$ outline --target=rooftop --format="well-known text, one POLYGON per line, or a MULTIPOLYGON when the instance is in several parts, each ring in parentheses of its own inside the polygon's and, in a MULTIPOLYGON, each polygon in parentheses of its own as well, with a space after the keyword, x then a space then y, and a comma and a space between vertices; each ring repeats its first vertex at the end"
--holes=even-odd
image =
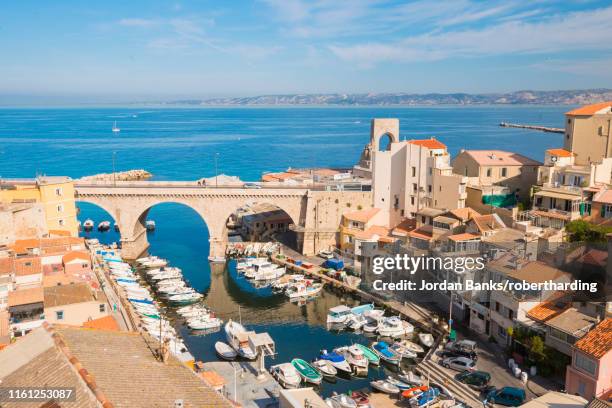
POLYGON ((591 116, 597 114, 609 113, 612 106, 612 101, 604 102, 593 104, 583 106, 570 111, 566 112, 566 115, 571 116, 591 116))
POLYGON ((75 284, 52 286, 44 288, 44 302, 45 308, 92 301, 97 299, 87 283, 75 283, 75 284))
POLYGON ((552 327, 570 334, 577 334, 581 332, 583 333, 598 322, 596 319, 579 311, 578 309, 571 307, 560 314, 549 319, 546 323, 552 327))
POLYGON ((554 148, 552 149, 547 149, 546 152, 553 156, 562 157, 571 157, 575 154, 567 150, 560 148, 554 148))
POLYGON ((470 207, 463 207, 465 208, 460 208, 449 210, 448 213, 449 215, 454 217, 458 219, 463 222, 465 222, 474 217, 476 217, 482 215, 475 210, 470 207))
POLYGON ((570 306, 569 302, 564 302, 562 298, 567 294, 560 292, 556 294, 547 301, 543 302, 531 309, 527 312, 527 316, 532 319, 539 322, 544 322, 560 314, 564 311, 567 310, 570 306))
POLYGON ((429 138, 431 139, 419 139, 409 140, 408 143, 416 145, 430 149, 445 149, 448 147, 447 146, 433 137, 429 138))
POLYGON ((375 208, 370 208, 370 209, 355 211, 343 214, 343 216, 347 219, 351 221, 355 221, 359 222, 366 223, 376 215, 381 209, 375 208))
POLYGON ((526 408, 583 408, 587 405, 588 401, 582 397, 565 393, 553 391, 550 391, 543 395, 531 400, 519 407, 526 408))
POLYGON ((30 304, 44 302, 44 292, 42 287, 35 287, 37 288, 22 289, 9 292, 8 297, 8 306, 11 307, 30 304))
POLYGON ((598 359, 601 358, 612 350, 612 318, 606 318, 585 336, 580 339, 574 344, 575 348, 598 359))
POLYGON ((607 204, 612 204, 612 190, 607 189, 603 189, 593 197, 593 201, 596 202, 607 204))
POLYGON ((404 219, 397 225, 392 229, 392 235, 399 236, 407 236, 409 232, 415 229, 416 225, 415 219, 404 219))
POLYGON ((461 234, 456 234, 448 236, 448 239, 456 242, 461 241, 480 239, 480 236, 475 234, 467 233, 459 233, 461 234))
POLYGON ((489 214, 485 215, 481 215, 473 217, 472 219, 478 229, 481 233, 495 230, 500 229, 505 227, 505 225, 501 219, 497 214, 489 214))
POLYGON ((551 266, 541 261, 531 261, 525 262, 510 253, 492 261, 488 265, 496 270, 505 273, 510 278, 520 281, 524 280, 530 283, 542 283, 548 281, 558 281, 562 279, 570 279, 571 275, 557 268, 551 266))
POLYGON ((22 257, 20 258, 16 258, 14 262, 15 268, 15 276, 23 276, 37 274, 41 274, 42 270, 41 257, 22 257))
POLYGON ((465 150, 465 152, 473 158, 479 165, 486 166, 520 166, 527 165, 538 166, 542 164, 542 163, 517 153, 498 150, 465 150))
POLYGON ((0 257, 0 275, 7 274, 14 272, 14 258, 12 257, 0 257))
POLYGON ((62 262, 64 263, 68 263, 75 260, 81 260, 90 261, 90 256, 88 252, 82 251, 72 251, 65 254, 62 258, 62 262))
POLYGON ((101 318, 90 320, 82 324, 84 328, 86 328, 102 330, 119 331, 120 328, 117 322, 112 315, 110 315, 101 318))

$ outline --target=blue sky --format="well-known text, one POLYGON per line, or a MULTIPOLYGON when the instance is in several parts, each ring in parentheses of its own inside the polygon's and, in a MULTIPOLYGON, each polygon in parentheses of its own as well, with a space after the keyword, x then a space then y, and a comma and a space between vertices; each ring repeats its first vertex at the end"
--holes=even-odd
POLYGON ((0 95, 34 95, 117 100, 122 99, 231 96, 286 93, 371 92, 499 92, 523 89, 566 89, 612 87, 612 4, 608 1, 500 1, 443 0, 435 1, 338 0, 170 1, 106 0, 102 2, 21 0, 3 3, 0 13, 0 95))

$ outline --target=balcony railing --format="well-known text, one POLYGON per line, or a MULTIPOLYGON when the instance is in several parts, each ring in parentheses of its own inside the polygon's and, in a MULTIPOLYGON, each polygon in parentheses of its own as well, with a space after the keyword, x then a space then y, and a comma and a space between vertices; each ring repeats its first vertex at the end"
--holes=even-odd
POLYGON ((579 186, 568 185, 564 185, 557 183, 552 183, 548 182, 543 184, 542 188, 543 190, 563 192, 572 194, 581 195, 583 188, 579 186))

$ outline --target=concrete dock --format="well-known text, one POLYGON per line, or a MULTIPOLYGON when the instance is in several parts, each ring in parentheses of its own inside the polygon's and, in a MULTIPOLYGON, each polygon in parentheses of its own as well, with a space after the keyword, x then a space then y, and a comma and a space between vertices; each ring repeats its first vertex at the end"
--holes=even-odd
POLYGON ((281 387, 267 371, 262 377, 258 379, 257 362, 241 361, 228 362, 226 361, 212 361, 203 363, 204 370, 209 371, 214 371, 224 378, 226 384, 221 392, 229 399, 235 401, 243 407, 257 408, 278 407, 278 397, 281 387))

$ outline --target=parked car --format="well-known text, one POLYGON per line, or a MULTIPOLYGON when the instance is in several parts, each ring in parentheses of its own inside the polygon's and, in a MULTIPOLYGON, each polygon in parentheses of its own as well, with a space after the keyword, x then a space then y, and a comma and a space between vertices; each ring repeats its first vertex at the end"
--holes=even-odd
POLYGON ((476 366, 475 368, 476 363, 472 360, 468 358, 464 357, 450 357, 442 360, 441 365, 446 368, 450 368, 451 369, 462 372, 467 371, 476 371, 476 366))
POLYGON ((334 256, 333 252, 324 250, 323 250, 318 253, 318 256, 326 260, 334 258, 334 256))
POLYGON ((450 341, 445 345, 445 349, 455 351, 459 351, 471 353, 476 353, 476 348, 477 342, 470 340, 460 340, 458 341, 450 341))
POLYGON ((260 189, 262 188, 259 184, 248 182, 243 184, 243 188, 248 189, 260 189))
POLYGON ((440 352, 440 356, 443 358, 456 357, 463 357, 468 358, 476 362, 478 359, 476 352, 473 352, 458 350, 445 349, 440 352))
POLYGON ((526 395, 524 390, 519 388, 513 387, 504 387, 500 389, 494 389, 490 391, 487 395, 487 402, 497 404, 508 406, 516 407, 522 405, 526 399, 526 395))
POLYGON ((491 375, 487 372, 483 371, 476 371, 470 372, 466 371, 456 375, 455 379, 469 386, 474 389, 481 390, 487 387, 491 379, 491 375))

